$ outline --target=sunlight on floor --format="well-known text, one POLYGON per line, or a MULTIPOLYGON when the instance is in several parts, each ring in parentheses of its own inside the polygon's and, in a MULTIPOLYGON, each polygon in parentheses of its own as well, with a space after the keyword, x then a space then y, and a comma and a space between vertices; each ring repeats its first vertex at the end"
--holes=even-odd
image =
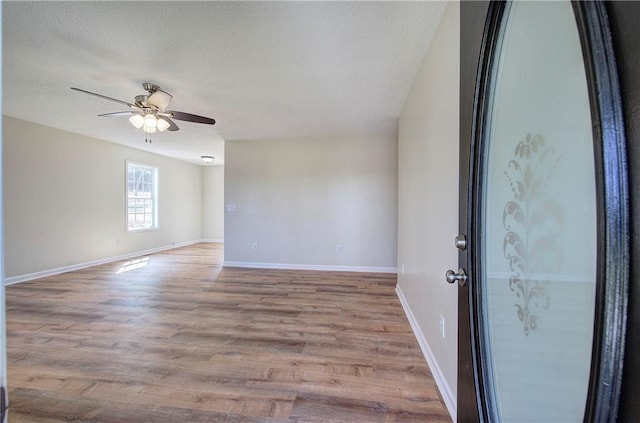
POLYGON ((118 270, 116 273, 118 274, 145 267, 148 263, 149 259, 149 257, 141 257, 143 258, 139 258, 129 261, 125 262, 118 270))

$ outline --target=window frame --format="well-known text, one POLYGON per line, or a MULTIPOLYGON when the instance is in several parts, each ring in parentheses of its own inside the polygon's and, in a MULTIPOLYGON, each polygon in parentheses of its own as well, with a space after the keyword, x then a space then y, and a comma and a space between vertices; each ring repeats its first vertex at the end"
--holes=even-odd
POLYGON ((125 160, 125 176, 124 180, 125 198, 125 217, 125 231, 127 234, 132 233, 137 233, 151 231, 159 230, 159 209, 158 205, 159 179, 159 167, 154 165, 129 160, 125 160), (131 228, 129 222, 129 206, 131 197, 129 195, 129 169, 131 165, 140 168, 147 169, 152 171, 151 189, 152 211, 152 226, 147 228, 131 228))

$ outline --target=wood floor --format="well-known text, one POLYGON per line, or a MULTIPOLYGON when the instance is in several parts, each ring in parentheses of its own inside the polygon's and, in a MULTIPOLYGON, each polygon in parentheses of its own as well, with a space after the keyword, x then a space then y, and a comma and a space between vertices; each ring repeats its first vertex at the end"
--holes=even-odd
POLYGON ((128 261, 114 263, 6 287, 8 368, 11 423, 70 422, 190 422, 451 422, 394 290, 396 276, 380 274, 239 269, 223 268, 221 244, 199 244, 128 261))

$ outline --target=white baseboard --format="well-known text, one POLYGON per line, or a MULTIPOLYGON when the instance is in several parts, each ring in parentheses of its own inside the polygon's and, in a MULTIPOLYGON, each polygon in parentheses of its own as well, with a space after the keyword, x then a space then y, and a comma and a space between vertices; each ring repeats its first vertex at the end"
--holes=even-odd
POLYGON ((356 266, 330 265, 317 265, 297 264, 275 263, 246 262, 230 261, 225 261, 222 266, 227 267, 251 268, 268 269, 299 270, 330 271, 361 272, 380 273, 397 273, 397 267, 378 267, 356 266))
POLYGON ((456 422, 457 418, 457 401, 455 393, 451 389, 438 365, 437 361, 424 336, 412 312, 400 287, 396 285, 396 292, 415 335, 425 358, 431 370, 432 374, 444 401, 448 411, 453 421, 456 422))
POLYGON ((22 275, 5 278, 4 284, 9 285, 59 274, 113 262, 151 254, 167 250, 191 245, 203 242, 210 242, 208 241, 199 239, 190 241, 182 242, 141 251, 138 251, 121 255, 81 263, 22 275))
POLYGON ((201 239, 197 242, 208 243, 224 243, 224 239, 201 239))

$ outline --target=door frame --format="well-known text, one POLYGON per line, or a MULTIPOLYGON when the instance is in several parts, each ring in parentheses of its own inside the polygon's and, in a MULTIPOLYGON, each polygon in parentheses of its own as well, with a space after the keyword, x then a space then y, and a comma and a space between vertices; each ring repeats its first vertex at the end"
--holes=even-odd
MULTIPOLYGON (((616 63, 606 7, 601 2, 572 2, 582 47, 591 107, 597 180, 596 185, 598 228, 598 253, 591 375, 584 421, 615 421, 621 392, 629 278, 629 203, 626 146, 622 104, 616 63)), ((481 242, 479 226, 479 210, 474 205, 479 203, 482 184, 480 172, 483 168, 482 146, 487 115, 487 94, 490 88, 494 51, 506 3, 502 1, 465 2, 461 4, 460 146, 460 233, 468 235, 467 249, 459 252, 459 264, 469 274, 469 283, 459 289, 458 421, 489 421, 491 407, 484 393, 485 384, 480 367, 484 356, 479 343, 482 338, 479 310, 482 287, 476 284, 481 273, 479 254, 481 242), (474 106, 469 114, 469 103, 474 106)))
MULTIPOLYGON (((640 75, 637 65, 640 61, 640 34, 637 29, 637 23, 640 16, 640 3, 614 1, 606 3, 618 67, 618 73, 622 99, 627 146, 630 198, 630 257, 640 258, 640 194, 640 115, 637 108, 640 103, 640 75)), ((631 260, 630 266, 625 351, 620 403, 618 417, 619 422, 640 422, 640 354, 640 282, 640 260, 631 260)))

